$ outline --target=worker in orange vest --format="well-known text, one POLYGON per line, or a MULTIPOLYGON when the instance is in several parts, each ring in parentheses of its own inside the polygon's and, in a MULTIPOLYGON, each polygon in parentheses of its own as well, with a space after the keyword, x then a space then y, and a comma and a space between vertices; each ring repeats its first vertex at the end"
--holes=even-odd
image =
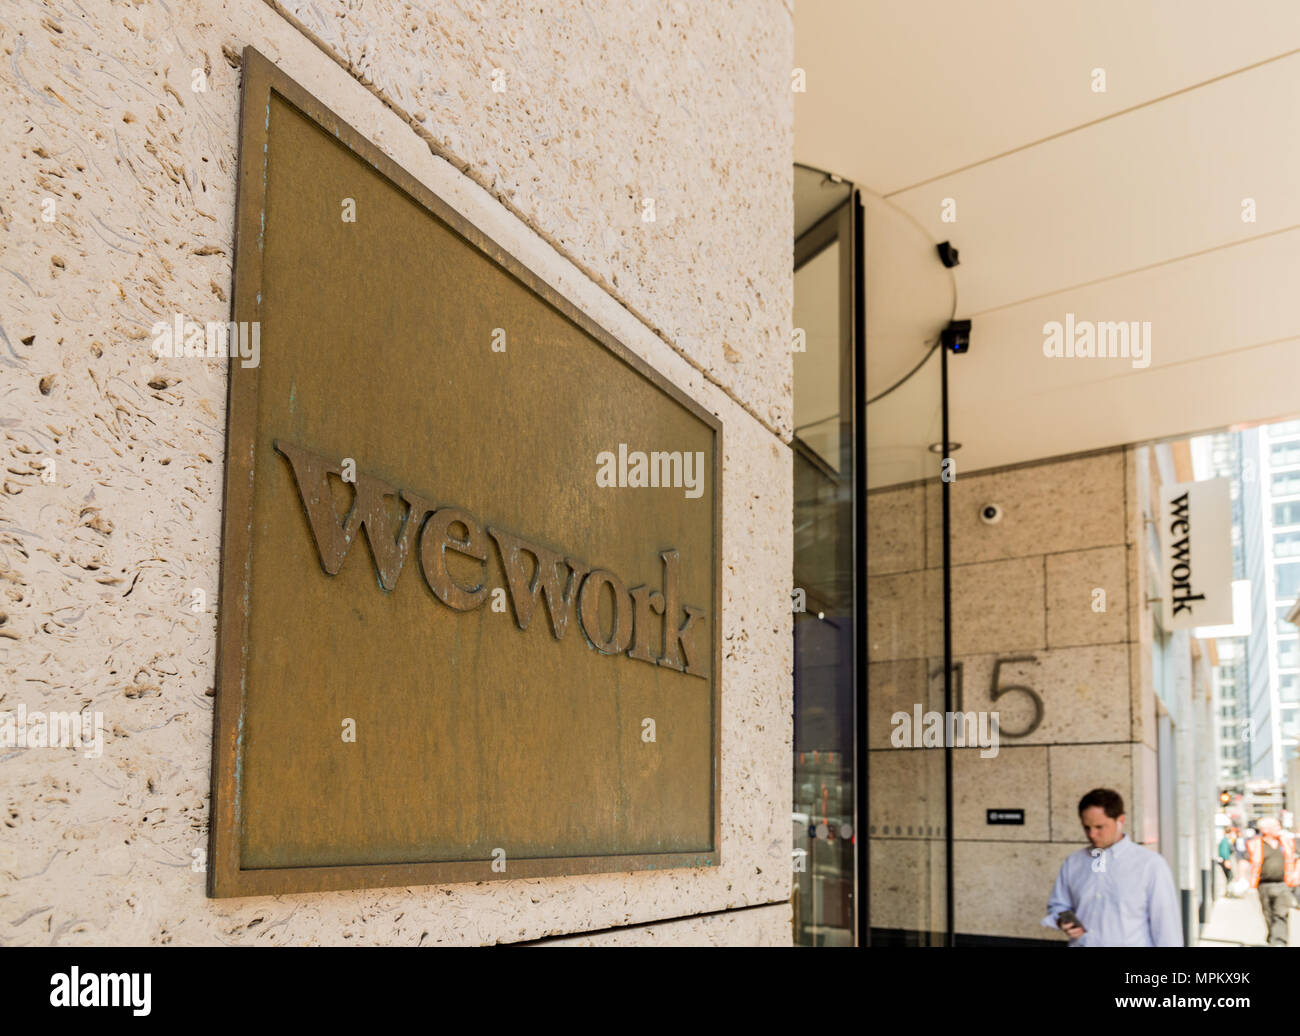
POLYGON ((1258 889, 1260 903, 1268 933, 1268 945, 1273 946, 1288 946, 1288 911, 1295 905, 1292 889, 1300 882, 1300 864, 1297 860, 1294 834, 1283 830, 1275 817, 1262 817, 1257 824, 1259 835, 1248 842, 1248 859, 1251 870, 1251 885, 1258 889))

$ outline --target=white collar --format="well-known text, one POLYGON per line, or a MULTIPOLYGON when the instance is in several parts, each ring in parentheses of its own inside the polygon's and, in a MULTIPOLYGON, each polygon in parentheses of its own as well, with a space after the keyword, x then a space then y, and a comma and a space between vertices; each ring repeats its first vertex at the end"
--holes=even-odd
POLYGON ((1126 834, 1121 833, 1120 837, 1106 849, 1098 849, 1090 846, 1087 851, 1091 857, 1096 858, 1109 852, 1112 853, 1122 845, 1125 845, 1129 841, 1126 834))

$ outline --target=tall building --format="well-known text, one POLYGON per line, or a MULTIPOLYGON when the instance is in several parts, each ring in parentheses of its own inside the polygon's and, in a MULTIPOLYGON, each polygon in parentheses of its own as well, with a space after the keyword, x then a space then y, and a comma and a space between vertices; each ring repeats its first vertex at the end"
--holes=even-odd
MULTIPOLYGON (((1247 741, 1250 728, 1249 698, 1246 692, 1248 683, 1248 637, 1217 637, 1216 644, 1218 663, 1213 670, 1213 691, 1214 741, 1218 783, 1221 788, 1241 788, 1248 775, 1250 759, 1247 741)), ((1233 579, 1247 579, 1243 531, 1243 513, 1241 433, 1223 431, 1191 441, 1199 470, 1206 469, 1206 477, 1229 479, 1232 514, 1233 579)))
POLYGON ((1248 778, 1273 780, 1277 778, 1280 766, 1276 730, 1277 711, 1269 661, 1270 650, 1269 593, 1266 576, 1271 553, 1264 524, 1265 503, 1261 480, 1258 476, 1261 428, 1252 428, 1238 433, 1242 465, 1240 488, 1242 507, 1242 531, 1245 578, 1250 579, 1251 628, 1246 647, 1246 692, 1249 723, 1245 731, 1248 778))
POLYGON ((1266 581, 1270 679, 1276 689, 1280 753, 1277 780, 1284 777, 1289 759, 1295 756, 1300 745, 1300 641, 1296 627, 1285 620, 1300 594, 1300 421, 1290 421, 1268 426, 1258 438, 1261 493, 1264 501, 1264 536, 1268 551, 1267 577, 1266 581))
POLYGON ((1289 759, 1296 756, 1300 738, 1300 640, 1295 626, 1285 621, 1300 592, 1300 421, 1289 421, 1238 432, 1241 463, 1241 515, 1244 575, 1251 580, 1252 630, 1245 647, 1247 693, 1249 776, 1259 780, 1284 781, 1289 759))
POLYGON ((1246 691, 1246 637, 1221 638, 1216 641, 1219 662, 1214 671, 1215 714, 1217 718, 1216 754, 1218 761, 1218 780, 1221 787, 1228 788, 1241 787, 1248 775, 1248 744, 1242 737, 1243 732, 1249 729, 1249 712, 1246 691))

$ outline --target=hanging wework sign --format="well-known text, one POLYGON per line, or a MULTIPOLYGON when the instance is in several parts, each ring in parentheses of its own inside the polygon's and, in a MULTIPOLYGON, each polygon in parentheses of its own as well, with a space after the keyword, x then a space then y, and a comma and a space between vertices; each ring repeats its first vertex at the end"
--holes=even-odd
POLYGON ((256 358, 231 358, 209 893, 222 896, 718 865, 720 430, 716 421, 254 51, 245 51, 233 322, 258 328, 256 358))
POLYGON ((1167 631, 1233 623, 1232 575, 1233 563, 1231 535, 1232 519, 1228 479, 1206 480, 1161 486, 1161 562, 1163 582, 1164 626, 1167 631))

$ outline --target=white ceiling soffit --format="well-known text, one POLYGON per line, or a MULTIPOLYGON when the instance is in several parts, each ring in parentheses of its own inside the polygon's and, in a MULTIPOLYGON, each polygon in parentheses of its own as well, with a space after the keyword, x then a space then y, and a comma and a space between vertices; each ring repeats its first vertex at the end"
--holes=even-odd
POLYGON ((1055 291, 1163 263, 1300 224, 1300 53, 1236 75, 892 196, 889 200, 907 211, 940 240, 947 236, 960 248, 963 265, 956 270, 960 311, 971 316, 1055 291), (944 224, 940 214, 944 197, 954 199, 957 221, 944 224), (1244 198, 1254 198, 1257 222, 1242 222, 1244 198))
POLYGON ((1300 413, 1300 51, 1300 3, 1257 3, 1231 8, 1198 0, 1088 4, 918 2, 846 4, 802 0, 796 7, 796 61, 807 73, 808 93, 796 95, 796 156, 885 194, 937 240, 950 239, 960 250, 957 316, 974 319, 971 354, 952 358, 951 421, 964 471, 1300 413), (1126 358, 1045 358, 1044 324, 1076 320, 1150 323, 1151 361, 1145 368, 1126 358), (1106 93, 1092 92, 1092 69, 1106 71, 1106 93), (940 219, 945 197, 956 202, 956 223, 940 219), (1255 223, 1241 219, 1246 198, 1254 199, 1255 223))
POLYGON ((1040 0, 800 0, 795 4, 795 64, 806 71, 807 91, 795 94, 796 160, 845 175, 885 195, 1243 68, 1300 47, 1300 4, 1292 0, 1254 0, 1246 4, 1225 4, 1218 0, 1098 0, 1075 4, 1040 0), (1092 69, 1106 70, 1106 92, 1092 92, 1092 69))

